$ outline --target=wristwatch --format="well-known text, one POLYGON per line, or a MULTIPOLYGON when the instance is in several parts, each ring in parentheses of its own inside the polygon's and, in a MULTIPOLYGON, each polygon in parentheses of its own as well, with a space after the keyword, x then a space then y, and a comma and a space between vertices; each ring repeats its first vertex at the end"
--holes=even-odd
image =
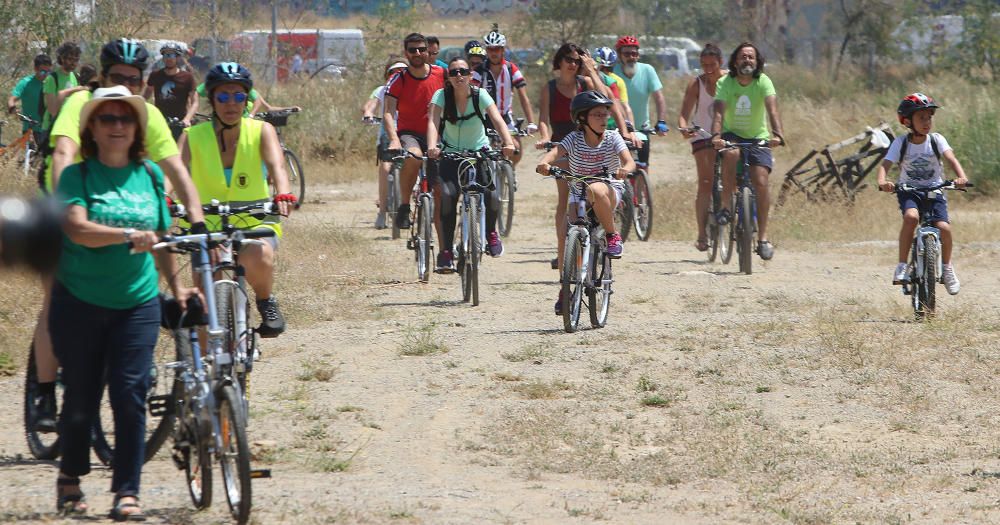
POLYGON ((123 232, 125 241, 126 243, 130 242, 130 239, 131 235, 135 233, 137 231, 133 228, 125 228, 123 232))

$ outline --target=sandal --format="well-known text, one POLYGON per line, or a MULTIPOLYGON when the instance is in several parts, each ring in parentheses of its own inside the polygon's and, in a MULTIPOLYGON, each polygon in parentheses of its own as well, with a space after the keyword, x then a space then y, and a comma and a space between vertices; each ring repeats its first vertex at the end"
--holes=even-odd
POLYGON ((80 482, 80 478, 76 477, 67 477, 63 478, 57 478, 57 512, 64 516, 83 515, 87 513, 88 507, 84 494, 79 490, 80 482), (77 487, 78 490, 74 493, 68 494, 63 493, 62 487, 77 487))
POLYGON ((701 252, 705 252, 710 248, 707 238, 698 238, 695 244, 696 249, 701 252))
POLYGON ((132 495, 116 495, 113 501, 113 506, 109 514, 110 518, 117 522, 136 521, 145 521, 146 517, 143 513, 139 503, 139 497, 132 495), (135 498, 135 502, 121 502, 121 498, 130 497, 135 498), (130 512, 126 511, 133 510, 130 512))

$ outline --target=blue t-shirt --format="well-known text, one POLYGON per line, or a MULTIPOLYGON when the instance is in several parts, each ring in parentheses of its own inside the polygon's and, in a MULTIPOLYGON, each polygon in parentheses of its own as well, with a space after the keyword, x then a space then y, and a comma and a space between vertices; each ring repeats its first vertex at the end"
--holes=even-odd
MULTIPOLYGON (((458 123, 452 123, 445 119, 441 135, 445 151, 465 151, 478 150, 489 145, 489 140, 482 122, 476 114, 471 95, 467 102, 465 110, 460 112, 458 123)), ((488 118, 487 113, 488 108, 496 104, 485 89, 478 89, 479 97, 479 109, 484 118, 488 118)), ((445 103, 444 89, 440 89, 433 96, 430 103, 444 109, 445 103)))
POLYGON ((636 127, 639 128, 651 122, 648 111, 649 98, 653 93, 662 89, 662 84, 653 66, 643 63, 636 63, 635 74, 630 78, 623 73, 621 61, 614 66, 613 72, 621 77, 627 89, 629 104, 634 116, 636 127))

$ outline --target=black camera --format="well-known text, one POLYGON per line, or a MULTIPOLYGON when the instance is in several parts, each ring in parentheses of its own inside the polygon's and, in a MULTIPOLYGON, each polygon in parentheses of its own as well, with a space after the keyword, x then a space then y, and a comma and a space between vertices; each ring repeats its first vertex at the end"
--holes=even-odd
POLYGON ((34 271, 44 273, 53 271, 58 263, 62 242, 62 208, 53 198, 39 199, 30 201, 15 197, 0 196, 0 266, 7 267, 26 266, 34 271))

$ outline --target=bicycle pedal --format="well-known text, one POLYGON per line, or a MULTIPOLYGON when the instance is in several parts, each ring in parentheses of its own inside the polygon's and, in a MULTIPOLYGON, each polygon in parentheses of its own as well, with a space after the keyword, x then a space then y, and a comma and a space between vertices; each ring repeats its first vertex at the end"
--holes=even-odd
POLYGON ((161 417, 165 415, 172 414, 174 410, 173 405, 173 395, 158 395, 156 396, 150 396, 147 401, 148 410, 151 416, 161 417))
POLYGON ((272 478, 271 469, 253 469, 250 473, 251 479, 268 479, 272 478))

